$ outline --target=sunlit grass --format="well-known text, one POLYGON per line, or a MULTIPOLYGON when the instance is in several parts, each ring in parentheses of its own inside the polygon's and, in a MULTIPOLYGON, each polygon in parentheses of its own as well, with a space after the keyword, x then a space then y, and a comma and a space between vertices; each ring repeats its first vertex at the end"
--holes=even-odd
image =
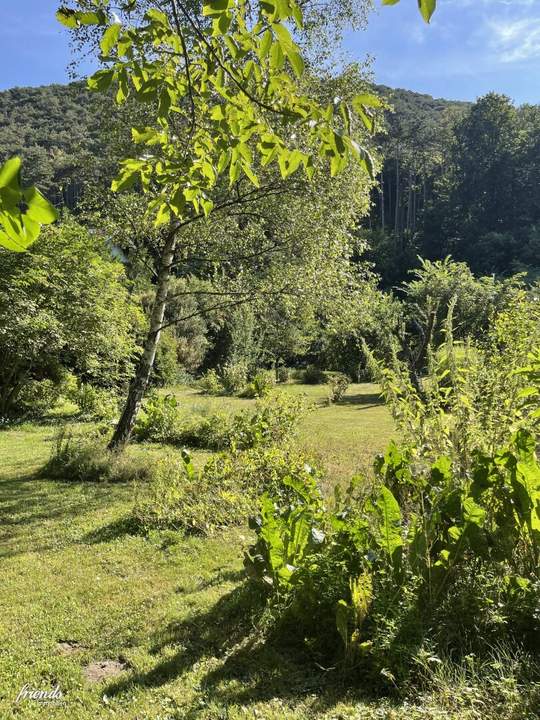
MULTIPOLYGON (((133 503, 132 486, 51 481, 36 474, 48 458, 57 428, 29 424, 0 432, 0 500, 2 516, 0 534, 0 718, 90 720, 112 717, 128 720, 208 720, 262 718, 275 720, 409 718, 440 718, 468 720, 479 716, 462 709, 455 713, 365 700, 358 688, 349 688, 335 671, 322 671, 308 654, 262 642, 251 621, 258 611, 244 581, 241 558, 250 536, 245 528, 232 529, 209 538, 183 537, 175 533, 132 534, 126 519, 133 503), (94 685, 84 680, 83 669, 88 662, 108 659, 124 661, 128 669, 116 678, 94 685), (38 689, 49 689, 58 684, 64 695, 64 705, 45 705, 27 700, 14 704, 20 688, 27 683, 38 689), (78 643, 73 653, 61 654, 58 642, 78 643)), ((288 386, 286 392, 306 392, 314 408, 302 423, 299 442, 329 468, 328 485, 344 480, 370 462, 374 453, 383 449, 394 429, 387 409, 379 403, 375 386, 351 385, 343 404, 327 407, 325 387, 288 386)), ((190 413, 227 409, 233 411, 253 405, 253 401, 225 398, 207 398, 188 388, 173 389, 190 413)), ((129 452, 147 454, 151 463, 163 450, 162 446, 138 445, 129 452)))

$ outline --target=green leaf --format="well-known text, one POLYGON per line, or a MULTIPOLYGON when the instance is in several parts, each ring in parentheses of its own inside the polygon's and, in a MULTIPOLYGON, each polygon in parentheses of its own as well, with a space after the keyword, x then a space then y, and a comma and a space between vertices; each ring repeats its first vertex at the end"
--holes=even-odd
POLYGON ((172 103, 171 95, 168 89, 164 88, 161 92, 159 97, 158 112, 158 117, 165 118, 169 113, 170 108, 172 103))
POLYGON ((112 49, 116 46, 120 33, 121 29, 121 25, 119 23, 115 23, 107 28, 104 33, 100 42, 100 46, 103 54, 108 55, 112 49))
POLYGON ((77 15, 76 11, 66 8, 61 7, 55 14, 57 20, 66 27, 73 29, 78 27, 77 15))
POLYGON ((205 0, 203 7, 203 16, 215 16, 221 14, 229 8, 229 0, 205 0))
POLYGON ((425 21, 429 22, 436 8, 436 0, 418 0, 419 9, 425 21))
POLYGON ((261 60, 268 55, 269 52, 272 45, 273 36, 270 30, 266 30, 262 36, 260 40, 259 45, 257 52, 258 56, 261 60))
POLYGON ((4 232, 0 229, 0 246, 1 246, 11 251, 18 252, 24 252, 30 244, 23 243, 19 243, 13 240, 4 232))
POLYGON ((52 204, 33 186, 24 192, 24 198, 27 205, 27 209, 25 215, 32 220, 40 224, 49 224, 55 222, 58 217, 58 213, 52 204))
POLYGON ((289 48, 296 47, 291 35, 289 31, 286 26, 279 23, 273 23, 271 27, 277 39, 281 45, 284 51, 289 48))
POLYGON ((303 74, 304 70, 304 62, 299 52, 293 49, 288 49, 286 53, 288 59, 291 64, 296 75, 299 77, 303 74))
POLYGON ((367 94, 359 94, 354 97, 352 101, 352 104, 355 109, 359 106, 374 108, 382 108, 384 105, 383 101, 377 96, 372 94, 367 94))
POLYGON ((19 158, 11 158, 0 169, 0 223, 3 228, 0 232, 0 245, 12 251, 22 252, 38 237, 42 224, 46 224, 56 221, 57 214, 54 208, 35 187, 21 190, 20 181, 20 174, 21 162, 19 158))
POLYGON ((463 516, 465 521, 476 525, 482 527, 485 517, 485 510, 471 497, 467 497, 463 502, 463 516))
POLYGON ((110 69, 106 69, 95 72, 96 73, 88 78, 87 83, 88 88, 93 91, 104 92, 108 90, 112 82, 114 75, 114 70, 110 69))
POLYGON ((80 25, 102 25, 106 23, 107 19, 103 11, 98 11, 94 12, 77 12, 77 19, 80 25))
POLYGON ((151 127, 140 128, 132 127, 132 138, 134 143, 139 144, 143 143, 149 146, 160 144, 164 141, 166 137, 165 133, 159 131, 151 127))
MULTIPOLYGON (((418 0, 418 6, 423 18, 426 22, 430 21, 432 15, 436 8, 436 0, 418 0)), ((382 5, 393 5, 397 4, 401 0, 382 0, 382 5)))
POLYGON ((336 627, 345 647, 348 648, 349 642, 349 630, 348 628, 349 624, 350 610, 346 601, 342 599, 338 601, 336 609, 336 627))
POLYGON ((376 504, 380 514, 381 522, 379 529, 381 547, 391 559, 394 562, 398 562, 400 558, 400 553, 403 543, 400 530, 401 520, 401 514, 398 502, 390 490, 386 487, 382 486, 376 504))
POLYGON ((166 203, 161 203, 158 208, 155 220, 155 226, 158 227, 167 223, 170 222, 171 216, 171 211, 169 205, 166 203))
POLYGON ((15 157, 6 161, 0 169, 0 189, 5 187, 10 188, 16 191, 20 191, 20 181, 21 161, 19 157, 15 157))

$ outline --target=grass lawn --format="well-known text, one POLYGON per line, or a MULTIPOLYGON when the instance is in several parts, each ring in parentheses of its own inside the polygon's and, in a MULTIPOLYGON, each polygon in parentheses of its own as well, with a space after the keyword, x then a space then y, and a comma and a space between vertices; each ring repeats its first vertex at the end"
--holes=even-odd
MULTIPOLYGON (((329 486, 347 482, 356 472, 370 472, 375 454, 383 450, 394 433, 394 426, 389 411, 381 401, 376 384, 350 384, 342 403, 327 406, 327 387, 323 385, 296 385, 278 386, 278 391, 304 395, 310 409, 300 428, 300 443, 315 462, 326 469, 329 486)), ((256 401, 240 398, 208 397, 191 388, 179 387, 172 391, 183 408, 196 413, 208 413, 220 410, 236 412, 255 405, 256 401)))
MULTIPOLYGON (((210 538, 184 538, 168 531, 144 536, 130 534, 125 519, 131 508, 133 492, 130 486, 57 482, 35 475, 48 457, 55 427, 28 425, 0 432, 0 718, 56 718, 94 720, 111 717, 140 720, 269 718, 279 720, 358 718, 473 718, 479 715, 440 713, 410 706, 395 707, 346 690, 335 671, 325 672, 297 651, 276 648, 261 641, 253 630, 253 605, 243 579, 242 554, 248 542, 246 529, 238 528, 210 538), (64 696, 62 704, 45 704, 31 699, 15 700, 24 684, 43 691, 58 685, 64 696), (96 682, 97 676, 111 667, 121 673, 96 682), (115 666, 98 665, 110 660, 115 666)), ((338 406, 317 408, 304 420, 300 439, 307 449, 326 460, 333 478, 356 471, 383 448, 393 431, 387 410, 379 404, 374 386, 352 385, 344 402, 338 406)), ((194 405, 211 404, 244 407, 249 401, 202 398, 191 390, 176 389, 183 403, 194 405)), ((325 388, 290 387, 290 393, 305 390, 316 404, 324 399, 325 388)), ((156 452, 144 446, 136 452, 156 452)))

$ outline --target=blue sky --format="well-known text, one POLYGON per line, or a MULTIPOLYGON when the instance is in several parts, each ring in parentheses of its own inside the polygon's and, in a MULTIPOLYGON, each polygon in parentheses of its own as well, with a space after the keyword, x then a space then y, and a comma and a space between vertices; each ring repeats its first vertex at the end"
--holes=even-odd
MULTIPOLYGON (((371 15, 367 31, 347 34, 346 45, 349 56, 361 59, 368 54, 374 57, 373 68, 377 82, 397 87, 404 87, 440 97, 471 100, 491 90, 507 93, 518 102, 540 102, 540 0, 439 0, 439 7, 430 26, 424 25, 416 8, 416 0, 403 0, 395 7, 380 7, 380 0, 375 0, 378 9, 371 15)), ((66 66, 70 58, 66 35, 54 20, 57 0, 0 0, 0 89, 16 86, 36 85, 67 81, 66 66)))
POLYGON ((517 102, 540 103, 540 0, 438 0, 438 8, 429 26, 422 21, 417 10, 416 0, 403 0, 396 6, 384 7, 376 0, 377 10, 371 15, 367 31, 348 35, 346 43, 349 53, 358 57, 366 53, 374 57, 373 68, 377 82, 395 87, 404 87, 440 97, 471 100, 492 90, 507 94, 517 102))

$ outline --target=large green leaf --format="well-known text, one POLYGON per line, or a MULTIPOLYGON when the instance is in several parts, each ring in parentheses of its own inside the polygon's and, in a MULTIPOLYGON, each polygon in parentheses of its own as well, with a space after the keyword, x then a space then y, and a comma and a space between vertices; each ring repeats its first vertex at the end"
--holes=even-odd
POLYGON ((380 491, 376 504, 379 511, 381 521, 379 527, 379 541, 381 548, 389 556, 393 563, 399 562, 403 540, 401 534, 401 513, 399 505, 396 499, 392 493, 387 487, 383 486, 380 491))
POLYGON ((21 160, 17 156, 6 161, 0 169, 0 188, 6 187, 19 192, 20 190, 20 182, 21 160))
POLYGON ((24 252, 37 238, 41 229, 41 225, 54 222, 57 218, 57 211, 35 187, 23 189, 20 180, 21 160, 16 157, 7 161, 0 169, 0 224, 2 228, 0 232, 0 246, 15 252, 24 252))
POLYGON ((53 222, 57 219, 57 211, 40 192, 37 188, 31 187, 24 191, 23 194, 27 206, 26 217, 40 224, 49 224, 53 222))

